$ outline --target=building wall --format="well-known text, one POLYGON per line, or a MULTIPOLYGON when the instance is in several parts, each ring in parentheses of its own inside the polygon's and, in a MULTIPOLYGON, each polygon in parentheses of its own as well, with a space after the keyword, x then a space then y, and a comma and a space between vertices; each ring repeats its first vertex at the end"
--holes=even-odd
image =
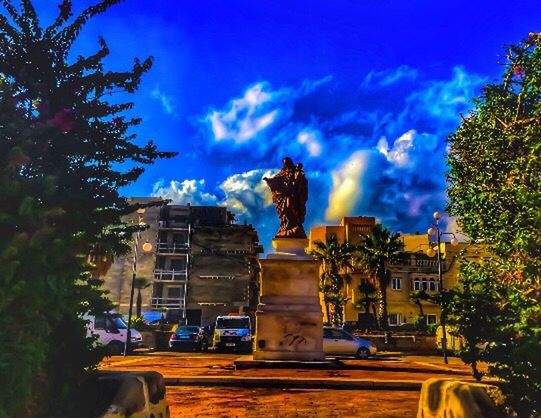
MULTIPOLYGON (((116 258, 106 275, 101 278, 104 280, 104 288, 108 293, 109 298, 121 313, 127 313, 129 308, 130 293, 133 271, 133 251, 123 256, 116 258)), ((150 226, 149 228, 141 232, 141 237, 137 260, 137 277, 143 277, 152 282, 154 268, 156 257, 156 249, 155 245, 157 232, 157 222, 160 206, 146 208, 142 218, 143 222, 150 226), (152 251, 148 253, 142 252, 142 244, 149 241, 153 246, 152 251)), ((148 310, 150 306, 150 298, 152 291, 152 286, 142 290, 143 304, 143 309, 148 310)), ((131 203, 147 203, 162 200, 159 198, 133 198, 127 199, 131 203)), ((137 223, 139 219, 139 215, 135 213, 125 216, 124 221, 137 223)), ((137 296, 137 290, 134 295, 137 296)))
MULTIPOLYGON (((414 323, 420 313, 419 307, 410 300, 410 295, 414 288, 414 282, 419 281, 421 287, 424 280, 427 284, 429 294, 437 294, 439 286, 437 259, 426 257, 425 252, 429 247, 429 235, 401 235, 408 258, 402 263, 391 267, 392 279, 400 279, 400 289, 392 289, 392 281, 386 290, 389 314, 399 314, 402 323, 414 323), (433 291, 429 286, 438 286, 433 291), (434 284, 430 285, 431 280, 434 284)), ((325 241, 326 237, 335 235, 341 243, 348 239, 352 243, 358 245, 361 241, 360 233, 369 234, 372 227, 375 223, 375 218, 365 217, 345 217, 339 225, 313 227, 310 232, 310 249, 316 240, 325 241)), ((478 258, 487 254, 481 249, 476 249, 463 243, 455 247, 442 242, 441 250, 443 258, 442 262, 444 286, 448 289, 457 285, 459 267, 457 259, 458 253, 464 250, 474 258, 478 258)), ((344 292, 349 299, 344 308, 344 316, 346 321, 357 321, 360 313, 364 313, 364 308, 358 305, 363 296, 358 289, 362 279, 368 279, 367 274, 361 270, 355 270, 349 273, 352 279, 351 284, 345 286, 344 292)), ((439 307, 429 302, 422 302, 424 315, 436 315, 437 321, 439 321, 440 312, 439 307)))

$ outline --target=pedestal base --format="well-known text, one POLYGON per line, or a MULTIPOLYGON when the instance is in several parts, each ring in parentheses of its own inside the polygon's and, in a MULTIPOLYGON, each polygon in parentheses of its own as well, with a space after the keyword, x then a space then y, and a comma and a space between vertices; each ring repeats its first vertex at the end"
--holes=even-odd
POLYGON ((273 246, 279 251, 260 261, 261 267, 261 296, 256 315, 256 345, 253 359, 257 360, 304 361, 324 361, 322 338, 322 313, 319 298, 318 281, 320 264, 307 255, 304 251, 309 241, 305 239, 282 238, 273 240, 273 246))

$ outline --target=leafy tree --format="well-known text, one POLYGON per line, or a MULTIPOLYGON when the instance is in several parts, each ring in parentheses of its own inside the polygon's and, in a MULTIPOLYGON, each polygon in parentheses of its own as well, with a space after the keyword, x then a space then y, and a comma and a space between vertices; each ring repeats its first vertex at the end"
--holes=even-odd
POLYGON ((380 327, 385 330, 388 328, 387 296, 386 291, 391 279, 390 265, 401 260, 403 247, 399 234, 392 234, 390 230, 379 224, 373 227, 370 235, 361 234, 363 241, 358 248, 360 254, 359 263, 377 284, 378 310, 378 318, 380 327))
MULTIPOLYGON (((505 299, 501 298, 494 303, 505 306, 512 313, 501 323, 494 324, 494 345, 499 347, 490 372, 507 383, 504 387, 510 401, 521 417, 541 412, 541 210, 541 106, 541 35, 532 33, 527 40, 508 48, 502 80, 485 86, 480 97, 475 100, 473 110, 449 138, 448 176, 449 212, 457 217, 459 225, 472 241, 486 244, 494 256, 477 269, 491 269, 493 281, 506 285, 505 299), (497 341, 503 337, 507 341, 497 341)), ((467 322, 471 311, 457 318, 458 323, 467 322)))
POLYGON ((419 291, 412 291, 409 296, 410 301, 418 307, 419 311, 419 316, 421 317, 425 317, 422 301, 425 301, 429 299, 429 296, 426 291, 422 290, 417 290, 419 291))
POLYGON ((310 254, 315 258, 322 261, 322 271, 320 277, 320 290, 323 294, 327 318, 335 325, 341 325, 343 321, 343 308, 348 298, 343 293, 344 284, 350 282, 351 278, 347 271, 353 268, 352 261, 355 250, 355 247, 348 242, 340 243, 334 234, 326 238, 326 243, 318 240, 314 244, 314 248, 310 254))
POLYGON ((63 417, 96 415, 90 386, 95 368, 104 352, 92 347, 82 316, 87 311, 102 311, 110 307, 103 297, 93 261, 127 250, 131 233, 137 228, 123 224, 121 216, 136 210, 119 194, 118 189, 135 181, 143 171, 142 166, 173 154, 159 152, 151 142, 141 147, 134 143, 135 135, 129 131, 141 121, 125 117, 125 112, 133 107, 131 103, 112 103, 107 100, 114 93, 134 93, 144 73, 150 69, 151 59, 135 62, 131 70, 120 72, 104 71, 103 59, 110 53, 104 40, 99 40, 99 50, 91 56, 67 60, 73 44, 87 20, 105 11, 120 0, 104 0, 73 18, 71 0, 61 1, 59 15, 49 27, 42 27, 30 0, 22 0, 17 8, 8 0, 2 0, 0 11, 0 191, 0 330, 0 386, 10 389, 0 391, 0 417, 63 417))
POLYGON ((141 317, 142 313, 142 296, 141 291, 151 286, 151 282, 147 279, 142 277, 139 277, 135 279, 134 287, 138 292, 136 302, 136 317, 141 317))
POLYGON ((449 302, 447 307, 448 323, 453 331, 464 339, 460 355, 464 363, 471 366, 473 376, 480 381, 483 375, 478 369, 478 362, 493 360, 493 353, 499 350, 500 346, 494 344, 495 340, 500 340, 498 344, 504 344, 505 336, 501 335, 496 336, 495 333, 505 321, 508 311, 505 305, 498 303, 506 298, 506 288, 493 278, 495 274, 491 266, 481 265, 474 262, 466 262, 461 265, 459 276, 460 287, 450 290, 449 302))

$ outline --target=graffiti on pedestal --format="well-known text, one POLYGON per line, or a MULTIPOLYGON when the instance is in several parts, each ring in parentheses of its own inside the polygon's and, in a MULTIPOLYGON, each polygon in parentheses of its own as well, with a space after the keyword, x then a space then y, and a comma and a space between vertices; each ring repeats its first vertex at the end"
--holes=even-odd
POLYGON ((317 327, 316 323, 293 319, 289 319, 284 324, 282 341, 281 339, 279 345, 293 351, 298 351, 314 345, 313 339, 305 333, 307 327, 317 327))

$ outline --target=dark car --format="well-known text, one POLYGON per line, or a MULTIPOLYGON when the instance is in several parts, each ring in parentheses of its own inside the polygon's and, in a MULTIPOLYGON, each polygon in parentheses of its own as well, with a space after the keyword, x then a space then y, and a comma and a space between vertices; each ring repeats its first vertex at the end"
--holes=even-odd
POLYGON ((176 330, 174 334, 172 334, 169 343, 169 347, 173 350, 188 350, 199 351, 207 349, 208 345, 209 336, 202 327, 187 325, 189 326, 179 326, 176 330))

